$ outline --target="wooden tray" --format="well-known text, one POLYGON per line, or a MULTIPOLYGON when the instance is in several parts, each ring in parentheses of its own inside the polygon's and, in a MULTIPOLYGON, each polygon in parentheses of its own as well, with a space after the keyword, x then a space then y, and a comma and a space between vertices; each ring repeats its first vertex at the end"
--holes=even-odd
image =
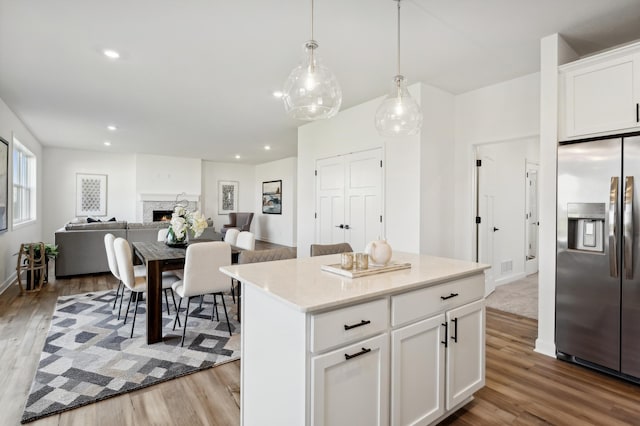
POLYGON ((342 269, 340 264, 321 265, 321 270, 326 271, 351 278, 355 278, 372 275, 388 272, 411 268, 411 263, 394 262, 392 261, 384 266, 376 266, 370 265, 368 269, 356 269, 348 270, 342 269))

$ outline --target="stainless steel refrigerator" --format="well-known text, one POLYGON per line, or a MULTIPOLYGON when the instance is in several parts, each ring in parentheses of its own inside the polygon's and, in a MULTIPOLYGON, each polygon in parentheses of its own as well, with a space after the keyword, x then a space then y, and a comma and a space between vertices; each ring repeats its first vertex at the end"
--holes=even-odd
POLYGON ((559 144, 558 152, 557 270, 556 293, 556 350, 559 358, 579 363, 640 382, 640 247, 640 189, 635 184, 640 185, 640 135, 559 144))

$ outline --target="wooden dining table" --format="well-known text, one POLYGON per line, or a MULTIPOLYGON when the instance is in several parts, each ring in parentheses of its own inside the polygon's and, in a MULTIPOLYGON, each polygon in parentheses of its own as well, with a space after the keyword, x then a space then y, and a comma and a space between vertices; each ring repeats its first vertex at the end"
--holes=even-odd
MULTIPOLYGON (((147 277, 146 321, 147 331, 147 344, 154 344, 162 341, 162 272, 167 271, 183 269, 185 264, 186 254, 186 247, 171 247, 161 241, 154 241, 152 242, 132 242, 134 255, 140 259, 146 267, 147 277)), ((238 255, 242 250, 236 247, 232 246, 232 263, 237 262, 238 255)), ((208 240, 197 240, 189 244, 206 241, 208 240)))

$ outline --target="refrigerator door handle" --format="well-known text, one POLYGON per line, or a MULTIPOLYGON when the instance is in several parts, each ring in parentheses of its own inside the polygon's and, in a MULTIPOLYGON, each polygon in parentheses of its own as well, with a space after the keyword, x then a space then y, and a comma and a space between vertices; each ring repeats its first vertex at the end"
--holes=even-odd
POLYGON ((634 176, 627 176, 625 180, 624 205, 623 216, 624 249, 624 260, 625 278, 629 279, 633 279, 633 246, 634 242, 633 211, 634 181, 634 176))
POLYGON ((610 276, 614 277, 618 277, 617 241, 617 227, 618 205, 618 187, 619 177, 611 177, 609 212, 609 258, 610 276))

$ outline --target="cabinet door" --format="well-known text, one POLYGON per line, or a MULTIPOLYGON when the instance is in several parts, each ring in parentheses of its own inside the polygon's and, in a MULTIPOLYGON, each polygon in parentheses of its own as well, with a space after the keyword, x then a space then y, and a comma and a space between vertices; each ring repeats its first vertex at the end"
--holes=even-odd
POLYGON ((395 426, 402 425, 428 425, 444 414, 444 386, 445 370, 444 359, 445 355, 444 334, 444 327, 445 316, 442 314, 399 329, 392 332, 391 403, 391 424, 395 426))
POLYGON ((446 410, 453 408, 484 386, 485 380, 485 308, 483 299, 446 312, 446 319, 448 326, 448 346, 446 354, 446 410))
POLYGON ((638 76, 640 72, 637 56, 631 55, 622 58, 618 58, 583 68, 568 71, 564 74, 565 92, 565 103, 564 101, 567 137, 639 127, 637 105, 639 88, 635 86, 640 83, 638 76))
POLYGON ((325 425, 329 426, 371 426, 388 424, 389 373, 388 334, 386 333, 311 359, 311 413, 312 425, 317 426, 325 425))

